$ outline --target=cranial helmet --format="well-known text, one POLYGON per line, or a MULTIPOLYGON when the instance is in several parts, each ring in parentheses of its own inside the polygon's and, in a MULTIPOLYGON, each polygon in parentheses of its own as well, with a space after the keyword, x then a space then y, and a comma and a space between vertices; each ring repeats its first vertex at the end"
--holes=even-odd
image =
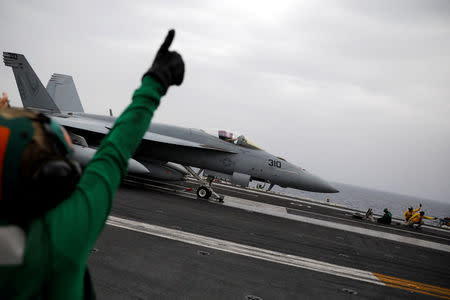
POLYGON ((385 207, 384 212, 387 213, 388 211, 387 207, 386 209, 385 207))
POLYGON ((11 222, 28 220, 38 217, 56 206, 71 194, 80 178, 81 170, 78 164, 70 159, 72 148, 71 140, 65 129, 49 118, 42 114, 22 109, 12 108, 2 108, 0 112, 0 218, 11 222))
POLYGON ((408 210, 411 211, 413 210, 413 207, 409 207, 408 210))
POLYGON ((422 217, 424 215, 424 211, 421 211, 420 214, 422 217))

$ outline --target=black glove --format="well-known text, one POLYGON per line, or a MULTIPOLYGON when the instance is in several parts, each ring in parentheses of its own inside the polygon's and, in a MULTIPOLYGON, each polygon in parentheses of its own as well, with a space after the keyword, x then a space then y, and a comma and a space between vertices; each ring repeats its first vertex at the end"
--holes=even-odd
POLYGON ((185 68, 183 59, 182 59, 181 55, 174 51, 170 51, 168 50, 175 36, 175 32, 172 28, 168 33, 163 43, 158 51, 150 69, 142 77, 150 76, 156 80, 162 85, 163 89, 163 95, 166 94, 168 88, 172 85, 181 85, 184 77, 184 72, 185 68))

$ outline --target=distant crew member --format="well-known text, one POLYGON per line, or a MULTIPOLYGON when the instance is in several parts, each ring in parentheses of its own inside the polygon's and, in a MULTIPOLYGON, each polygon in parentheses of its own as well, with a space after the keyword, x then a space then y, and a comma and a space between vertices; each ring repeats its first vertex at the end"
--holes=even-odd
POLYGON ((375 222, 383 224, 391 224, 392 220, 392 215, 390 211, 386 208, 384 210, 384 215, 381 217, 377 219, 376 220, 373 216, 373 213, 371 208, 369 208, 366 214, 366 218, 367 218, 373 222, 375 222))
POLYGON ((420 211, 419 213, 416 213, 408 220, 407 224, 408 226, 412 226, 417 225, 416 229, 417 228, 419 228, 423 223, 424 225, 423 219, 437 220, 437 217, 432 217, 426 216, 424 215, 424 211, 420 211))
POLYGON ((265 185, 265 182, 264 184, 260 184, 258 183, 256 187, 258 188, 256 189, 264 189, 265 185))
POLYGON ((411 217, 422 208, 422 204, 419 204, 419 207, 416 209, 414 211, 412 206, 408 208, 408 209, 404 214, 405 222, 408 222, 411 217))
POLYGON ((378 224, 379 223, 386 224, 391 224, 392 220, 392 215, 390 211, 386 208, 384 210, 384 215, 380 218, 377 219, 378 224))
POLYGON ((82 173, 76 162, 71 159, 72 146, 69 136, 62 127, 43 114, 21 109, 5 108, 0 109, 0 299, 95 299, 87 265, 89 254, 102 230, 110 212, 114 195, 127 171, 128 160, 135 151, 148 127, 161 98, 171 85, 180 85, 184 77, 184 63, 179 53, 168 50, 176 33, 171 29, 148 70, 143 76, 140 87, 134 92, 131 103, 115 122, 113 127, 104 138, 95 155, 82 173))

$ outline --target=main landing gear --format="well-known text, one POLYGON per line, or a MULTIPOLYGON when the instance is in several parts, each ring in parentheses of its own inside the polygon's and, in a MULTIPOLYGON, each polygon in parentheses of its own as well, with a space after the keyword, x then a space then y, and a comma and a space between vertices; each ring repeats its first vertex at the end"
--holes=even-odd
POLYGON ((209 199, 212 195, 215 200, 216 200, 221 203, 222 203, 224 198, 223 195, 218 195, 212 188, 211 184, 214 178, 210 178, 207 180, 203 179, 188 166, 183 166, 191 175, 201 183, 201 186, 197 188, 197 192, 196 193, 199 198, 204 199, 209 199))

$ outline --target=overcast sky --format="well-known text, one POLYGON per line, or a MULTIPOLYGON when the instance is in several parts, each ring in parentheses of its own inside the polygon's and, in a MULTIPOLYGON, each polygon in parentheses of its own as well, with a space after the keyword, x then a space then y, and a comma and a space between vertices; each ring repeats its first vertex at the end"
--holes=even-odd
MULTIPOLYGON (((182 54, 186 64, 185 80, 182 87, 171 87, 153 121, 197 128, 226 128, 244 133, 268 152, 285 158, 327 180, 450 202, 450 1, 311 1, 41 1, 19 1, 3 1, 0 5, 2 51, 18 52, 25 55, 45 86, 53 72, 73 75, 85 112, 104 114, 111 108, 116 115, 124 109, 169 28, 176 28, 176 35, 172 48, 182 54)), ((8 93, 13 105, 22 106, 11 68, 0 66, 0 89, 8 93)))

